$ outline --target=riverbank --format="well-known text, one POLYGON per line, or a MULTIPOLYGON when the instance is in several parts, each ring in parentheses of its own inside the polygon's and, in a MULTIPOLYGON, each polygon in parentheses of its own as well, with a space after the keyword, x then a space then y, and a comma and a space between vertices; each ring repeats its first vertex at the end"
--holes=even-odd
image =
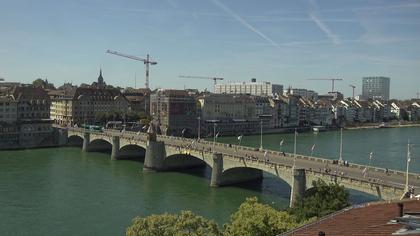
MULTIPOLYGON (((409 124, 389 124, 382 128, 399 128, 416 127, 420 127, 420 124, 418 123, 413 123, 409 124)), ((349 130, 367 129, 374 129, 379 128, 380 123, 376 124, 375 124, 363 126, 348 127, 344 127, 344 129, 349 130)))

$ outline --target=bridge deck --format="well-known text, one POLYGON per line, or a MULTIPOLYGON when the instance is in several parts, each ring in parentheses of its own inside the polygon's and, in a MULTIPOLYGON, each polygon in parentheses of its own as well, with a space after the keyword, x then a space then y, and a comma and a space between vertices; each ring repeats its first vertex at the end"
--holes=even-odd
MULTIPOLYGON (((333 178, 347 179, 352 180, 369 183, 373 185, 391 187, 398 189, 404 189, 405 185, 405 173, 397 170, 388 170, 388 173, 385 168, 372 167, 351 163, 348 166, 333 164, 333 160, 321 158, 298 155, 296 155, 295 167, 300 168, 318 175, 327 175, 333 178), (364 174, 365 168, 369 170, 364 174)), ((270 150, 259 150, 244 146, 232 145, 202 140, 199 141, 192 139, 177 137, 158 135, 158 141, 164 141, 166 145, 176 146, 184 150, 206 151, 222 153, 225 156, 263 163, 267 165, 292 167, 294 162, 293 154, 289 153, 282 153, 270 150)), ((122 132, 110 130, 104 132, 86 131, 92 134, 99 135, 109 138, 113 136, 118 136, 121 138, 137 141, 145 142, 147 137, 146 133, 122 132)), ((409 173, 409 185, 413 186, 418 195, 420 188, 420 174, 416 173, 409 173)), ((69 131, 80 133, 87 132, 79 128, 68 128, 69 131)))

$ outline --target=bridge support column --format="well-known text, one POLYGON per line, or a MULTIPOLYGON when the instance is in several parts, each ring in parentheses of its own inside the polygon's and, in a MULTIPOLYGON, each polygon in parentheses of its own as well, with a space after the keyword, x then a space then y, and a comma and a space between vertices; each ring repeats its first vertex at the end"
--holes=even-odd
POLYGON ((223 157, 221 153, 214 153, 213 156, 213 164, 212 168, 211 181, 210 186, 212 187, 216 187, 220 186, 223 169, 223 157))
POLYGON ((84 133, 83 136, 83 142, 82 151, 84 152, 88 152, 89 150, 88 151, 88 146, 90 142, 90 133, 84 133))
POLYGON ((166 156, 165 146, 164 142, 160 141, 150 141, 150 139, 147 143, 146 151, 145 155, 145 159, 144 163, 143 170, 150 171, 155 171, 164 170, 164 160, 166 156))
POLYGON ((306 189, 306 176, 305 169, 294 169, 293 172, 293 182, 291 191, 290 202, 290 207, 294 206, 298 198, 303 197, 305 193, 306 189))
POLYGON ((58 129, 58 145, 60 146, 64 146, 68 144, 68 130, 64 129, 58 129))
POLYGON ((119 136, 113 136, 112 139, 112 145, 111 160, 117 160, 119 157, 120 144, 120 140, 119 136))

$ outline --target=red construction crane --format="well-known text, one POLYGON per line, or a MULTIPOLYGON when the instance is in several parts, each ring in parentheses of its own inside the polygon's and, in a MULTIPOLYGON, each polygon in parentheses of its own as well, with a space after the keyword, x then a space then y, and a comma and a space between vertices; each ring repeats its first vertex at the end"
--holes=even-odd
POLYGON ((348 86, 352 87, 352 97, 354 100, 355 96, 355 90, 356 86, 351 84, 348 86))
POLYGON ((223 80, 224 78, 217 77, 213 77, 197 76, 193 76, 181 75, 178 77, 182 78, 186 78, 201 79, 209 79, 214 81, 214 91, 217 83, 217 80, 223 80))
POLYGON ((335 81, 341 81, 344 79, 340 79, 332 78, 331 79, 325 78, 322 78, 318 79, 307 79, 310 80, 328 80, 332 82, 332 88, 331 92, 334 92, 334 87, 335 81))
POLYGON ((141 61, 145 64, 146 68, 146 82, 145 84, 146 88, 149 88, 149 65, 155 65, 158 63, 150 60, 149 54, 147 54, 146 59, 144 59, 134 56, 121 53, 116 51, 108 50, 105 52, 112 54, 123 57, 128 58, 134 60, 141 61))

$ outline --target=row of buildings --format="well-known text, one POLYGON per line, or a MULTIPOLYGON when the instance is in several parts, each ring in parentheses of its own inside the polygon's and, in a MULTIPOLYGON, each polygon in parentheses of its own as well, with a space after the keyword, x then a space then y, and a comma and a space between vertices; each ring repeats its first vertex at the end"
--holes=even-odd
POLYGON ((137 112, 142 114, 143 116, 148 115, 149 105, 150 90, 143 89, 135 90, 126 90, 122 92, 118 89, 106 86, 101 71, 97 81, 90 86, 78 87, 66 84, 57 89, 40 85, 25 85, 14 83, 0 83, 0 148, 14 148, 44 146, 53 143, 53 132, 52 125, 71 126, 85 124, 98 124, 98 116, 104 115, 121 114, 127 114, 130 112, 137 112))
POLYGON ((382 101, 378 100, 360 101, 353 99, 323 99, 313 100, 309 98, 292 94, 272 96, 257 96, 245 94, 190 94, 186 91, 180 90, 158 90, 151 95, 151 108, 150 113, 161 132, 170 135, 196 135, 199 129, 202 136, 220 133, 227 135, 253 133, 259 132, 260 128, 274 132, 297 127, 309 127, 314 126, 337 127, 356 125, 360 123, 383 122, 394 120, 420 121, 420 110, 419 101, 382 101))
POLYGON ((16 84, 0 87, 0 116, 1 142, 8 143, 29 144, 33 145, 44 139, 35 137, 48 136, 52 131, 51 127, 53 123, 63 126, 71 126, 85 124, 105 124, 98 117, 105 115, 108 120, 120 119, 130 112, 137 112, 150 117, 155 124, 160 128, 160 132, 169 135, 181 135, 196 136, 199 131, 202 136, 211 135, 217 132, 226 135, 253 133, 259 132, 260 128, 274 132, 278 132, 297 127, 308 127, 316 125, 328 127, 334 127, 366 122, 378 122, 399 119, 415 121, 419 119, 419 101, 404 102, 376 100, 362 101, 351 99, 344 99, 341 93, 335 92, 325 95, 319 95, 311 90, 291 88, 284 90, 283 86, 272 84, 268 82, 258 82, 254 79, 250 82, 216 86, 216 93, 201 93, 195 90, 157 90, 152 92, 148 89, 124 89, 114 88, 105 84, 101 70, 98 79, 90 85, 76 86, 65 84, 57 89, 52 86, 44 87, 42 81, 37 81, 41 86, 32 86, 16 84), (119 118, 110 116, 120 114, 119 118))

